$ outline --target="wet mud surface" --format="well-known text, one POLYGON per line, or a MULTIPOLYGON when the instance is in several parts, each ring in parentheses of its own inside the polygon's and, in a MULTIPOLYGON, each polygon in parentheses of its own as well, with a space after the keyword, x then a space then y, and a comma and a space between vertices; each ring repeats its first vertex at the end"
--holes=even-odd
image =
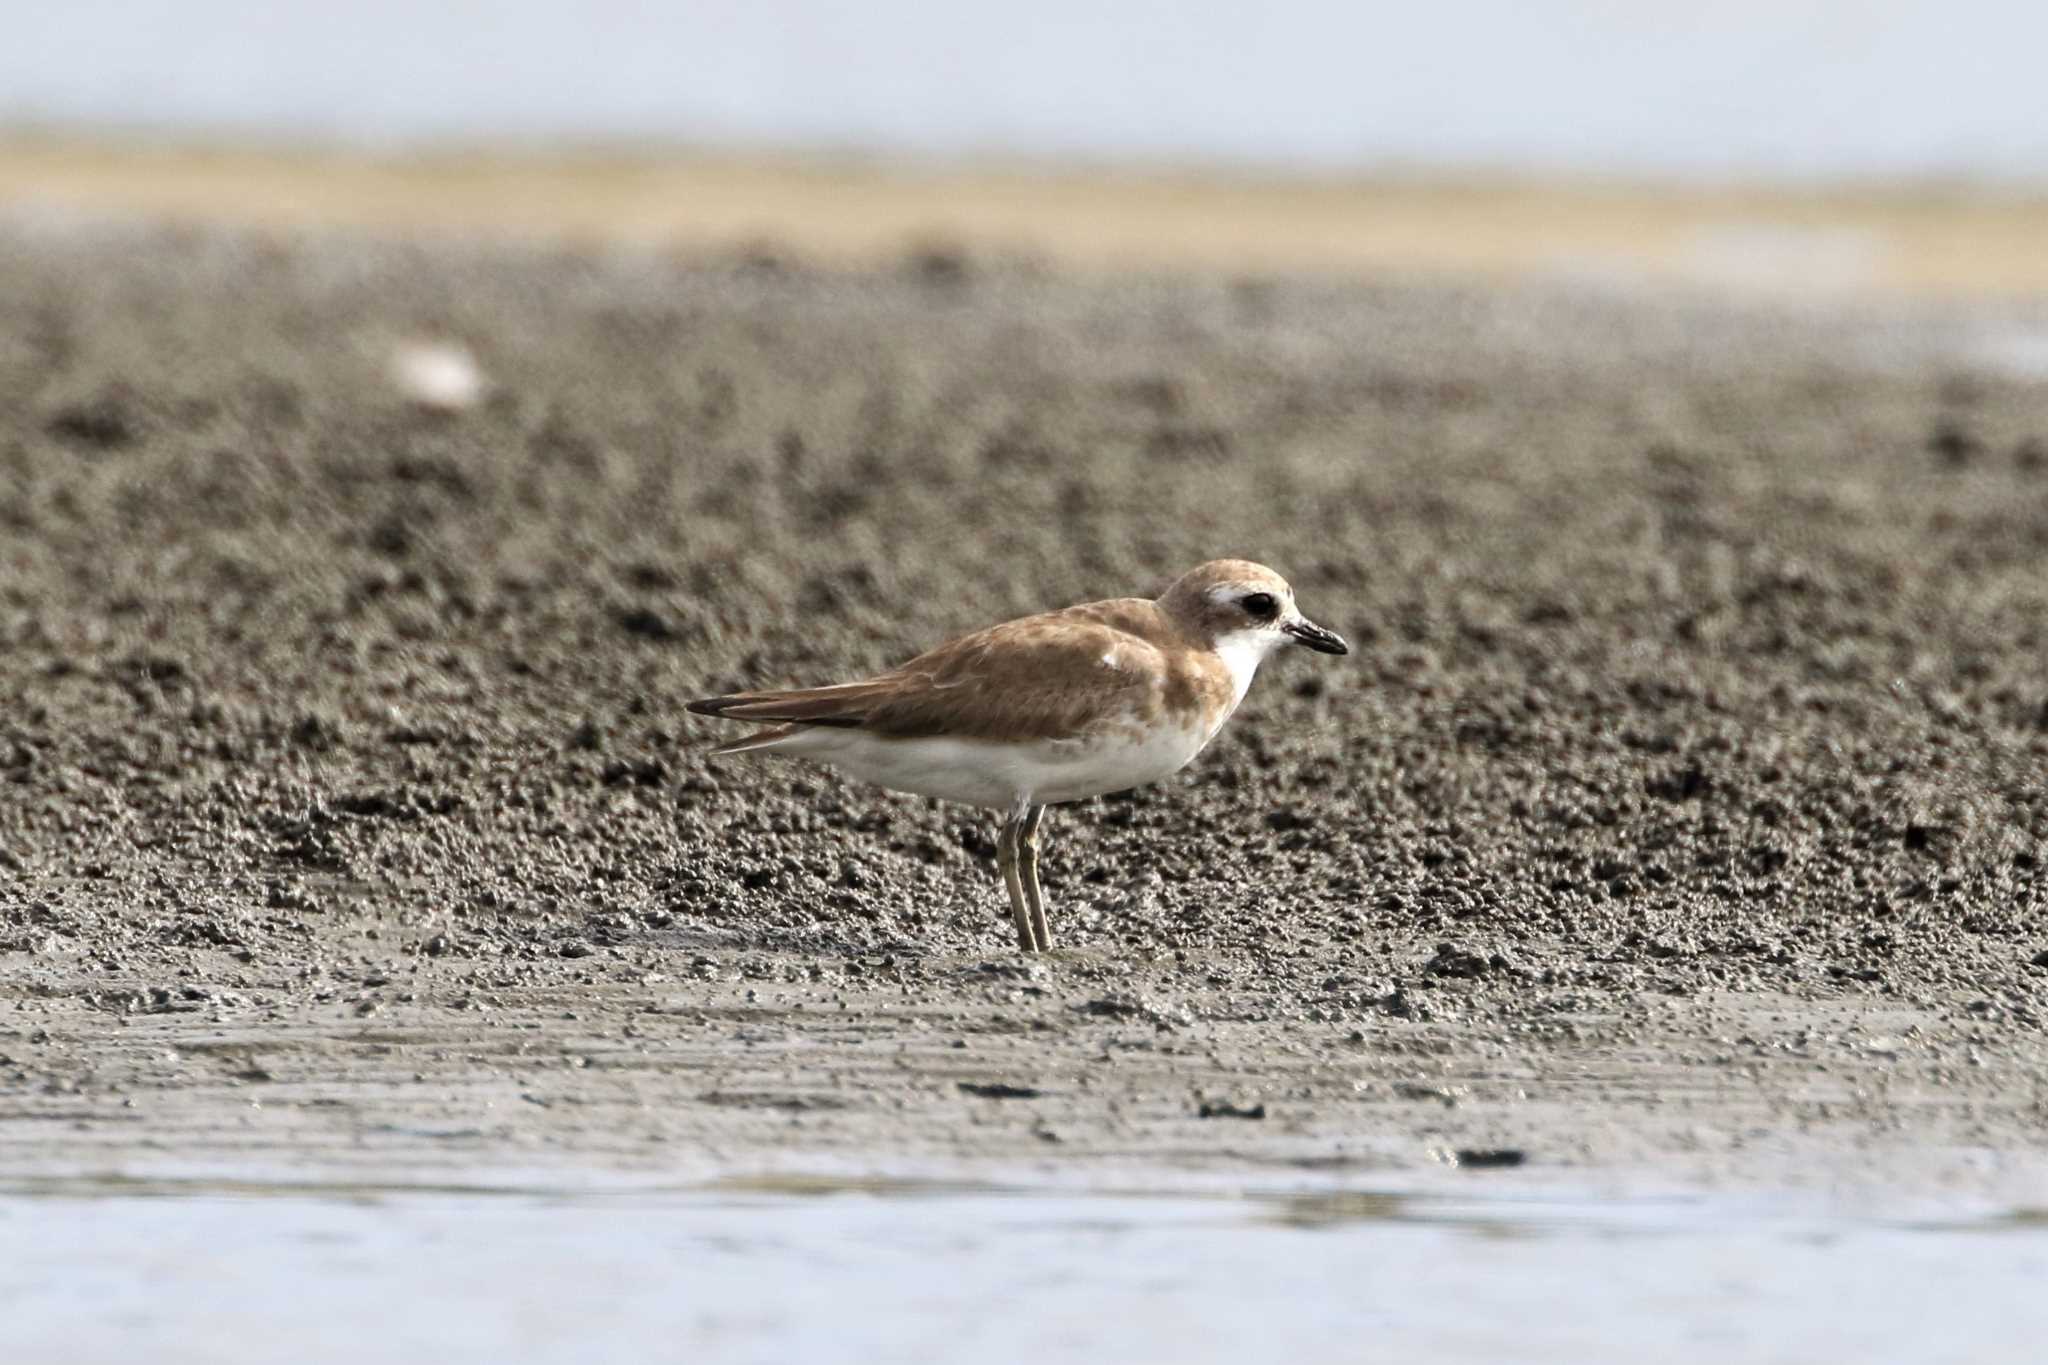
POLYGON ((1695 1178, 1972 1180, 2048 1146, 2048 933, 2039 866, 2048 832, 2048 392, 1949 347, 1970 320, 1904 309, 1789 314, 1675 298, 1207 278, 1074 278, 932 250, 873 275, 823 273, 771 251, 711 260, 8 228, 0 239, 0 1149, 15 1167, 186 1159, 427 1166, 535 1160, 754 1167, 823 1154, 853 1164, 1110 1161, 1316 1169, 1641 1167, 1695 1178), (1009 614, 1156 587, 1220 554, 1272 562, 1355 655, 1277 658, 1212 749, 1167 784, 1052 812, 1044 871, 1060 952, 1028 961, 1012 950, 989 819, 770 760, 705 761, 691 695, 852 677, 1009 614), (393 385, 392 349, 420 337, 466 344, 490 383, 472 409, 428 410, 393 385))

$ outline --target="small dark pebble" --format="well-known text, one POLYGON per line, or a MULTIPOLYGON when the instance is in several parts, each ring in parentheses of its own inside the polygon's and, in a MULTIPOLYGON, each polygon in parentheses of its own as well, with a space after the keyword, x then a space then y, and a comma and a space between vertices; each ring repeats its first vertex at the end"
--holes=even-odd
POLYGON ((672 642, 679 638, 679 632, 664 616, 648 608, 634 608, 617 611, 614 618, 620 630, 643 639, 660 642, 672 642))
POLYGON ((1251 1106, 1242 1106, 1231 1103, 1204 1100, 1200 1103, 1197 1113, 1198 1117, 1205 1119, 1216 1118, 1227 1118, 1253 1120, 1264 1120, 1267 1116, 1266 1107, 1262 1102, 1251 1106))
POLYGON ((958 1088, 964 1093, 986 1099, 1029 1099, 1041 1097, 1043 1092, 1036 1088, 999 1083, 958 1082, 958 1088))
POLYGON ((1494 1149, 1460 1148, 1454 1153, 1457 1167, 1472 1169, 1496 1169, 1518 1167, 1525 1163, 1527 1156, 1523 1150, 1510 1148, 1494 1149))

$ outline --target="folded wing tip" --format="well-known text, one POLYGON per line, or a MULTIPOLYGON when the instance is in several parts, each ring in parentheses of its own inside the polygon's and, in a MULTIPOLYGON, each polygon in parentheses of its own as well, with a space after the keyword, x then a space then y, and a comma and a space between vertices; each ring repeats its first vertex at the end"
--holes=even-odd
POLYGON ((744 693, 685 701, 684 708, 687 712, 723 719, 760 724, 826 726, 845 728, 859 727, 867 722, 866 710, 850 708, 851 698, 835 694, 838 689, 817 689, 788 693, 744 693))

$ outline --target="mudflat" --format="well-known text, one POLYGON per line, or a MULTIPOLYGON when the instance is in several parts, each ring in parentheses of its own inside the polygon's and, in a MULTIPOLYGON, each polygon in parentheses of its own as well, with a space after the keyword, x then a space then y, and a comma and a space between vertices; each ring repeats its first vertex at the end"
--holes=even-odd
POLYGON ((823 270, 765 246, 737 256, 383 244, 348 237, 70 227, 0 234, 0 1162, 15 1171, 177 1166, 434 1171, 545 1165, 734 1172, 1023 1166, 1384 1173, 1452 1165, 1800 1185, 1887 1179, 1940 1188, 2035 1177, 2047 1148, 2048 390, 2002 357, 2039 355, 2040 309, 1842 301, 1793 309, 1670 293, 1042 271, 933 248, 876 271, 823 270), (1221 554, 1271 562, 1355 654, 1275 659, 1219 741, 1173 781, 1052 813, 1044 874, 1063 948, 1029 960, 1012 950, 989 819, 768 760, 706 761, 691 695, 846 679, 1007 615, 1158 586, 1221 554), (394 382, 394 358, 423 341, 466 348, 487 382, 474 406, 429 407, 394 382))

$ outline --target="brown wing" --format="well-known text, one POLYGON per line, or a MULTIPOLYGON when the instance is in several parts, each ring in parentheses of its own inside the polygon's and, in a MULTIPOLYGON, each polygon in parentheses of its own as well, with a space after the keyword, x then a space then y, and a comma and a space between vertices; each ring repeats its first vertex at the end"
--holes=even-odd
POLYGON ((840 726, 901 738, 929 736, 1071 738, 1135 714, 1146 715, 1160 705, 1166 670, 1156 637, 1162 629, 1151 603, 1133 600, 1088 605, 1006 623, 951 641, 873 679, 823 688, 740 693, 688 703, 691 712, 756 723, 840 726))

